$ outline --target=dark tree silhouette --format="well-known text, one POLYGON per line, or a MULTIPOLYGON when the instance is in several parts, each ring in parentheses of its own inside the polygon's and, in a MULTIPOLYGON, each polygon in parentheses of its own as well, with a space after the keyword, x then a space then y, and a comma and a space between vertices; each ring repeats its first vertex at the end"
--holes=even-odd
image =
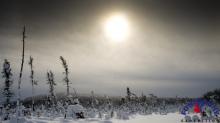
POLYGON ((127 100, 130 101, 131 99, 131 94, 130 89, 131 88, 127 87, 127 100))
POLYGON ((20 72, 18 82, 18 92, 17 107, 17 112, 16 113, 17 123, 19 119, 17 118, 21 115, 19 114, 20 108, 20 95, 21 97, 20 92, 20 88, 22 76, 23 69, 24 59, 25 47, 25 43, 26 33, 25 35, 26 32, 25 27, 24 25, 22 36, 22 45, 23 43, 22 48, 22 59, 20 72))
POLYGON ((49 99, 50 97, 49 101, 52 103, 53 107, 55 104, 55 100, 54 87, 56 84, 54 80, 54 75, 52 71, 48 71, 50 72, 47 72, 47 79, 48 83, 47 83, 49 86, 49 90, 50 96, 49 99))
POLYGON ((65 59, 61 56, 60 57, 60 58, 62 62, 62 64, 65 70, 65 72, 63 72, 65 75, 64 79, 63 79, 66 84, 67 90, 67 96, 69 96, 69 88, 71 83, 69 81, 68 74, 69 76, 69 71, 68 66, 65 59))
POLYGON ((127 90, 127 97, 126 95, 127 101, 131 101, 132 98, 138 98, 136 94, 131 92, 130 88, 128 86, 126 90, 127 90))
POLYGON ((209 100, 213 100, 217 102, 218 103, 220 103, 220 89, 216 89, 212 91, 210 91, 208 92, 203 95, 204 98, 209 100))
POLYGON ((3 94, 6 98, 5 104, 8 105, 10 102, 10 98, 12 97, 13 93, 11 91, 11 86, 13 82, 11 76, 12 78, 11 67, 10 69, 10 64, 6 58, 3 65, 3 70, 2 72, 3 76, 1 77, 5 78, 5 85, 4 89, 3 94))
POLYGON ((6 121, 9 117, 10 101, 10 100, 13 95, 12 90, 11 92, 11 87, 13 83, 12 78, 12 76, 10 64, 6 58, 3 65, 3 70, 2 72, 3 76, 1 77, 5 78, 5 83, 4 87, 3 94, 6 99, 4 105, 4 106, 6 110, 6 114, 4 118, 6 121))

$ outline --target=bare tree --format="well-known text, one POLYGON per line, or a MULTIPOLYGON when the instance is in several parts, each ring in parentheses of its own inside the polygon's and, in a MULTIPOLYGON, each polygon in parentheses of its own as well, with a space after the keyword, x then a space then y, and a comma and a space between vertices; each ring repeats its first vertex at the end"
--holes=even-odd
POLYGON ((4 108, 5 106, 6 112, 6 113, 4 117, 4 118, 6 121, 9 117, 10 104, 10 100, 13 95, 13 94, 11 90, 11 85, 13 84, 12 77, 11 69, 10 64, 6 58, 3 65, 3 70, 2 72, 3 76, 1 77, 5 78, 5 83, 3 93, 4 97, 6 98, 4 108))
POLYGON ((17 110, 16 115, 17 121, 18 123, 18 117, 21 115, 19 114, 20 108, 20 95, 21 97, 20 92, 20 88, 22 76, 23 69, 24 59, 25 47, 25 43, 26 33, 25 35, 26 31, 25 33, 26 29, 25 31, 25 26, 23 27, 22 38, 22 45, 23 43, 22 47, 23 45, 22 50, 22 59, 20 72, 18 82, 18 93, 17 106, 17 110))
POLYGON ((69 88, 71 83, 69 81, 68 74, 69 76, 69 71, 68 66, 65 59, 61 56, 60 57, 60 58, 62 62, 62 64, 65 70, 65 72, 63 72, 65 75, 64 79, 63 79, 66 84, 67 90, 67 96, 69 96, 69 88))
POLYGON ((31 71, 30 77, 31 81, 32 89, 32 111, 34 111, 35 110, 34 105, 34 85, 37 85, 37 81, 35 79, 34 81, 34 76, 33 63, 33 59, 30 55, 30 59, 29 63, 31 71))

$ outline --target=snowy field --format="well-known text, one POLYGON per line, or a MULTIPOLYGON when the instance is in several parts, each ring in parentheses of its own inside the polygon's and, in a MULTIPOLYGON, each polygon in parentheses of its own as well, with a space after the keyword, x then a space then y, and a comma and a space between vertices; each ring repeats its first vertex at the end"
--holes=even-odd
MULTIPOLYGON (((107 119, 92 118, 79 120, 67 119, 60 118, 50 119, 42 117, 38 118, 27 119, 21 119, 20 122, 23 123, 176 123, 180 122, 183 117, 181 114, 175 113, 169 113, 171 114, 163 115, 154 114, 150 115, 134 115, 129 118, 129 120, 124 120, 113 118, 114 119, 105 120, 107 119)), ((10 121, 5 121, 1 123, 16 123, 16 122, 12 120, 10 121)))

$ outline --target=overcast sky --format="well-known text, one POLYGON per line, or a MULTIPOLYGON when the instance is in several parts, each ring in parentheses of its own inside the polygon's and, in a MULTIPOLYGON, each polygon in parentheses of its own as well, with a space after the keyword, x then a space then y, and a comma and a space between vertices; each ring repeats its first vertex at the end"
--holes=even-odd
MULTIPOLYGON (((31 86, 29 78, 30 70, 28 63, 28 59, 31 54, 34 58, 34 64, 35 76, 39 83, 35 93, 39 94, 48 93, 46 82, 46 72, 51 69, 55 74, 55 80, 57 83, 56 92, 65 92, 65 86, 62 81, 63 75, 63 69, 59 57, 62 55, 67 61, 70 71, 71 88, 75 88, 80 93, 90 93, 93 89, 97 94, 118 95, 122 96, 126 93, 125 89, 128 85, 133 91, 139 95, 143 92, 146 94, 153 93, 158 96, 200 96, 207 91, 220 87, 220 3, 213 1, 190 1, 170 0, 166 1, 162 0, 126 0, 122 1, 118 0, 73 0, 69 1, 53 0, 28 0, 12 1, 6 0, 0 2, 0 64, 3 64, 5 58, 11 62, 13 72, 14 86, 16 89, 21 59, 22 39, 21 34, 23 25, 26 25, 27 31, 24 73, 22 84, 22 96, 30 96, 31 92, 31 86), (115 12, 125 14, 129 22, 129 27, 131 31, 129 37, 126 41, 120 43, 114 44, 106 39, 103 32, 103 20, 115 12)), ((2 85, 4 81, 1 77, 0 81, 2 85)))

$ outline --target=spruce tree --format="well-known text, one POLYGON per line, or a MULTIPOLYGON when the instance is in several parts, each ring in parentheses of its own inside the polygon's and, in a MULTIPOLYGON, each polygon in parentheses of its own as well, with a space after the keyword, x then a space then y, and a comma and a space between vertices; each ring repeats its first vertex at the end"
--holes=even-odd
POLYGON ((66 84, 67 90, 67 96, 69 96, 69 90, 70 84, 68 74, 69 76, 69 71, 68 66, 65 59, 61 56, 60 57, 60 58, 62 62, 63 68, 64 66, 65 71, 63 72, 65 75, 64 79, 63 79, 66 84))
POLYGON ((6 110, 6 113, 4 118, 6 121, 9 117, 10 101, 10 100, 13 95, 12 90, 11 92, 11 87, 13 83, 12 78, 12 74, 11 70, 10 63, 6 58, 3 65, 3 70, 2 72, 3 76, 1 77, 5 78, 5 82, 4 87, 3 94, 5 98, 5 101, 4 106, 6 110))
POLYGON ((131 99, 131 94, 130 89, 131 88, 127 87, 127 100, 130 101, 131 99))
POLYGON ((54 75, 52 71, 48 71, 50 72, 47 72, 47 79, 48 83, 47 84, 49 85, 49 89, 50 97, 49 96, 50 100, 49 98, 50 103, 50 105, 51 103, 53 107, 55 104, 55 100, 54 87, 56 84, 54 80, 54 75))

